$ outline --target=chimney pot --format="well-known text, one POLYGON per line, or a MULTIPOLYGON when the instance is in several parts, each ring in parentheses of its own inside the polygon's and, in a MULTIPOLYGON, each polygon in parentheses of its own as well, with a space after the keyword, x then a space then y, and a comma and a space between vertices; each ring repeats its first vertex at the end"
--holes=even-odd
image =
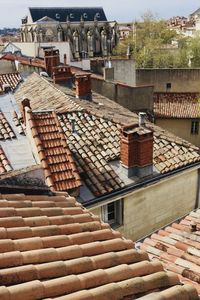
POLYGON ((139 112, 139 126, 142 127, 140 126, 145 126, 146 115, 147 114, 143 112, 139 112))

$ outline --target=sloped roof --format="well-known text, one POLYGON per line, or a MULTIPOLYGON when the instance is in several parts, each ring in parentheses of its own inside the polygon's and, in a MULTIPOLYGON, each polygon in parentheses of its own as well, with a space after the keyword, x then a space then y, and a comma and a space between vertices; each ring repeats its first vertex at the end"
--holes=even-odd
POLYGON ((103 194, 115 191, 125 186, 125 185, 119 176, 109 164, 109 162, 115 159, 119 159, 119 146, 120 132, 118 126, 115 124, 102 118, 98 118, 84 112, 68 113, 58 116, 62 128, 65 135, 66 143, 73 154, 79 167, 79 172, 82 176, 84 181, 95 196, 99 196, 103 194), (73 125, 75 129, 71 129, 73 125))
POLYGON ((27 113, 27 117, 36 145, 41 164, 44 169, 44 171, 48 186, 54 190, 58 190, 61 191, 66 190, 70 190, 79 187, 81 183, 76 166, 71 153, 63 141, 62 133, 59 130, 59 123, 56 114, 52 112, 47 113, 43 113, 33 114, 29 111, 27 113))
MULTIPOLYGON (((120 126, 126 124, 138 123, 138 115, 123 107, 117 103, 107 98, 96 93, 93 93, 93 101, 80 101, 75 98, 74 91, 59 85, 54 85, 46 79, 42 78, 38 74, 34 73, 23 83, 21 85, 15 93, 16 99, 19 105, 24 96, 30 99, 31 107, 34 109, 54 109, 59 113, 67 113, 75 112, 79 120, 79 112, 83 111, 98 118, 102 122, 101 126, 103 126, 103 122, 111 122, 113 126, 120 126)), ((147 121, 146 126, 154 132, 154 151, 153 155, 154 159, 154 164, 157 170, 161 173, 165 173, 199 161, 200 161, 199 148, 165 130, 147 121)), ((114 136, 108 129, 107 132, 111 139, 114 138, 117 144, 119 140, 119 131, 116 131, 114 136)), ((111 151, 116 154, 116 149, 120 147, 118 143, 118 147, 114 146, 111 151)))
POLYGON ((95 216, 76 202, 74 198, 67 196, 47 196, 41 195, 35 196, 19 194, 11 194, 9 195, 0 195, 0 275, 1 279, 0 296, 2 300, 35 299, 62 299, 91 300, 130 299, 163 299, 162 295, 167 295, 166 299, 174 300, 183 297, 194 300, 199 299, 196 290, 188 285, 181 287, 177 276, 173 273, 164 271, 162 265, 157 262, 150 262, 146 253, 135 249, 132 241, 124 239, 119 232, 113 231, 108 224, 103 223, 95 216), (160 298, 155 298, 155 290, 157 295, 160 298), (145 295, 149 293, 149 298, 145 295))
POLYGON ((148 252, 152 260, 159 259, 164 265, 165 269, 170 270, 178 274, 180 278, 183 283, 188 283, 193 284, 200 295, 200 268, 199 264, 200 250, 200 210, 198 209, 192 212, 187 216, 179 222, 173 224, 151 235, 151 237, 145 239, 143 243, 140 248, 148 252))
POLYGON ((196 10, 191 14, 189 15, 192 16, 199 15, 200 13, 200 8, 199 8, 196 10))
POLYGON ((154 96, 154 113, 157 119, 158 118, 182 118, 180 119, 187 118, 200 118, 200 111, 199 94, 195 93, 155 93, 154 96))
POLYGON ((15 94, 16 101, 20 104, 23 98, 23 97, 27 97, 30 101, 31 107, 35 110, 40 109, 38 110, 47 109, 54 109, 60 112, 72 111, 81 110, 81 106, 75 102, 68 96, 61 92, 58 88, 51 84, 48 80, 41 76, 36 73, 34 73, 27 78, 25 82, 21 84, 19 88, 15 94))
POLYGON ((0 175, 4 173, 12 170, 12 168, 9 161, 6 156, 1 146, 0 147, 0 175))
POLYGON ((22 81, 21 75, 18 73, 9 73, 7 74, 0 74, 0 93, 4 92, 3 91, 3 85, 6 84, 10 85, 10 86, 13 91, 17 88, 18 84, 22 81))
POLYGON ((0 111, 0 140, 3 140, 16 138, 15 134, 13 130, 5 116, 3 112, 0 111))
POLYGON ((37 22, 36 21, 41 19, 46 16, 57 21, 62 22, 66 22, 67 17, 68 17, 70 22, 80 22, 81 17, 83 17, 85 21, 94 21, 95 16, 98 14, 97 20, 102 21, 107 21, 104 11, 102 7, 31 7, 29 9, 33 22, 37 22))

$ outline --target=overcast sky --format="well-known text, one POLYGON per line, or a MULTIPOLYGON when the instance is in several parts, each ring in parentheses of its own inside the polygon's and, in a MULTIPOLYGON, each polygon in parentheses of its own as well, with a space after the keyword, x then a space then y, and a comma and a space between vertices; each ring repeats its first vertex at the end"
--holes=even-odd
POLYGON ((103 6, 107 17, 110 20, 116 20, 120 22, 129 22, 138 19, 142 14, 148 10, 152 11, 153 13, 157 13, 159 17, 164 18, 168 18, 175 15, 183 15, 187 16, 194 11, 200 7, 200 0, 132 0, 55 0, 0 0, 0 28, 7 27, 20 27, 21 18, 26 15, 28 10, 27 8, 33 6, 65 6, 63 7, 72 6, 103 6))

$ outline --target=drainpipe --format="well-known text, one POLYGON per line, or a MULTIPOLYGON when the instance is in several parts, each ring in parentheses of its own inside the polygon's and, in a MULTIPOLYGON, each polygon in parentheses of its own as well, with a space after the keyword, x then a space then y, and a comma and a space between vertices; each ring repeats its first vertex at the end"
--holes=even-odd
POLYGON ((196 199, 195 204, 195 209, 199 208, 199 201, 200 187, 200 169, 198 169, 198 173, 197 184, 196 199))

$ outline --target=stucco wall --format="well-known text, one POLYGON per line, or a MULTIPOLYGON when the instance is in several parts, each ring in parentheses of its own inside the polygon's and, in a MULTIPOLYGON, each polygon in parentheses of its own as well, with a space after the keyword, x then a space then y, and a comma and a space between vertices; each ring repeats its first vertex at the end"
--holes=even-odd
POLYGON ((114 80, 119 81, 126 84, 131 86, 135 86, 136 84, 136 75, 135 64, 134 60, 112 60, 112 67, 114 67, 114 80))
MULTIPOLYGON (((111 65, 114 69, 114 80, 124 83, 131 86, 136 86, 136 75, 135 62, 134 60, 120 59, 112 59, 111 61, 111 65)), ((103 70, 106 65, 105 61, 96 59, 91 61, 91 70, 95 73, 102 75, 103 75, 103 70)))
POLYGON ((0 74, 2 74, 16 72, 16 70, 15 66, 12 62, 3 60, 1 60, 0 63, 0 74))
POLYGON ((166 92, 166 85, 167 83, 171 83, 171 87, 170 91, 173 92, 200 92, 200 69, 140 69, 136 70, 136 84, 139 85, 146 85, 150 84, 154 85, 154 88, 155 92, 166 92))
MULTIPOLYGON (((125 237, 134 240, 140 239, 163 226, 179 218, 193 210, 195 206, 197 186, 198 172, 193 169, 170 177, 154 184, 136 191, 124 198, 124 223, 122 227, 117 228, 125 237)), ((94 208, 90 210, 101 217, 101 211, 100 207, 94 208)))
POLYGON ((54 47, 59 50, 60 54, 60 60, 63 64, 64 60, 64 54, 66 54, 67 58, 67 63, 69 63, 71 58, 71 56, 70 47, 68 42, 50 42, 46 43, 42 42, 40 43, 26 42, 20 43, 22 42, 18 43, 14 43, 14 45, 21 49, 22 54, 27 56, 34 57, 38 56, 40 57, 44 57, 44 53, 42 48, 41 50, 41 47, 52 47, 50 46, 54 47))
POLYGON ((92 78, 92 89, 96 92, 105 96, 111 99, 132 111, 149 110, 153 111, 153 86, 134 87, 121 84, 111 81, 105 81, 101 79, 96 78, 92 78))
POLYGON ((199 134, 191 134, 191 125, 192 119, 157 119, 156 122, 157 125, 163 128, 188 141, 195 145, 200 147, 200 127, 199 130, 199 134))

